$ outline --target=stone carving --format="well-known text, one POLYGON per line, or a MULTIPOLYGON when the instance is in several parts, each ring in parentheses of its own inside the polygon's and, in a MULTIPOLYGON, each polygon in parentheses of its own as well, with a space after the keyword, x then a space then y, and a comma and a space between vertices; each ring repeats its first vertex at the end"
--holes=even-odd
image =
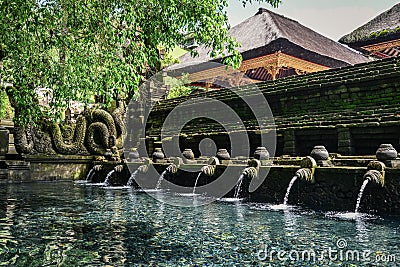
POLYGON ((26 127, 15 126, 14 129, 14 143, 16 150, 19 154, 29 154, 33 153, 34 143, 32 135, 33 130, 31 125, 27 125, 26 127))
POLYGON ((39 153, 51 155, 57 154, 56 153, 53 148, 52 142, 51 135, 49 132, 43 131, 39 128, 33 128, 34 135, 33 133, 32 136, 35 150, 38 154, 39 153))
POLYGON ((134 160, 139 159, 140 156, 138 151, 137 148, 131 148, 129 152, 129 161, 133 161, 134 160))
POLYGON ((258 170, 254 167, 248 167, 243 170, 242 174, 251 179, 255 179, 258 175, 258 170))
POLYGON ((173 163, 171 164, 166 168, 166 172, 168 173, 175 174, 178 172, 178 166, 177 166, 173 163))
POLYGON ((107 149, 114 148, 114 155, 116 159, 115 151, 122 148, 122 136, 125 132, 123 118, 125 111, 125 106, 121 104, 121 107, 114 110, 112 114, 104 110, 94 109, 96 110, 88 110, 78 117, 75 124, 68 122, 60 124, 53 122, 46 122, 41 125, 34 127, 31 124, 24 127, 15 126, 15 132, 14 136, 16 149, 18 153, 23 154, 37 154, 35 153, 50 154, 77 155, 104 155, 107 149))
POLYGON ((86 128, 86 121, 85 117, 81 116, 77 120, 76 126, 73 132, 74 132, 72 142, 70 143, 65 142, 59 124, 52 122, 50 123, 49 128, 52 136, 52 140, 55 148, 55 151, 61 154, 69 155, 80 154, 86 150, 83 145, 85 136, 86 128))
POLYGON ((302 159, 300 163, 301 169, 297 170, 295 174, 297 177, 303 180, 313 183, 315 182, 315 175, 314 177, 316 166, 317 168, 317 164, 314 158, 310 156, 308 156, 303 159, 302 159))
POLYGON ((363 177, 364 179, 368 179, 383 187, 385 183, 385 169, 386 167, 384 163, 379 161, 372 161, 368 164, 367 169, 368 170, 363 177))
POLYGON ((8 153, 9 141, 9 131, 5 128, 1 126, 0 127, 0 157, 4 156, 8 153))
POLYGON ((190 160, 194 160, 195 157, 193 151, 190 149, 185 149, 182 153, 185 158, 190 160))
POLYGON ((217 153, 217 158, 221 160, 230 160, 230 156, 229 152, 225 149, 219 149, 217 153))
POLYGON ((210 177, 214 175, 215 174, 216 166, 221 164, 218 158, 216 157, 211 157, 208 161, 208 165, 204 166, 201 168, 201 172, 210 177))
POLYGON ((107 126, 103 123, 99 122, 95 122, 91 124, 90 125, 87 131, 86 137, 85 144, 88 149, 89 152, 93 154, 103 155, 104 154, 106 149, 109 148, 109 132, 107 126), (95 140, 95 136, 98 136, 100 140, 95 140))
POLYGON ((163 160, 165 157, 164 153, 163 153, 161 148, 155 148, 155 150, 152 155, 152 157, 154 161, 154 162, 158 162, 159 160, 163 160))
POLYGON ((316 160, 317 161, 324 160, 328 160, 329 158, 329 153, 324 146, 320 145, 322 146, 314 146, 314 147, 311 152, 310 156, 316 160))
POLYGON ((381 144, 377 151, 376 152, 376 158, 380 161, 393 160, 397 158, 397 152, 395 148, 390 144, 381 144))
POLYGON ((269 160, 270 156, 269 152, 268 151, 265 147, 257 147, 257 148, 254 154, 254 158, 260 160, 269 160))
POLYGON ((90 115, 92 116, 88 118, 90 122, 94 122, 92 123, 99 122, 104 123, 106 126, 110 136, 115 136, 117 135, 116 130, 116 128, 114 120, 111 114, 104 110, 96 109, 95 111, 94 109, 90 115))

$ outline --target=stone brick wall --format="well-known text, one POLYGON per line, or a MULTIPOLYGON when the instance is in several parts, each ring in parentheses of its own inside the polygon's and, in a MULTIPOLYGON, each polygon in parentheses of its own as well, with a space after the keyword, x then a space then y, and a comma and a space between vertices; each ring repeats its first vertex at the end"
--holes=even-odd
MULTIPOLYGON (((400 106, 400 58, 392 58, 353 66, 282 79, 276 81, 257 84, 268 101, 274 116, 277 134, 277 155, 287 154, 296 155, 308 155, 313 145, 325 144, 329 151, 349 155, 361 155, 374 154, 380 143, 392 143, 396 149, 400 149, 400 106)), ((230 90, 225 89, 197 95, 162 101, 153 109, 148 121, 146 133, 148 139, 160 139, 160 130, 166 117, 172 109, 190 98, 196 97, 200 101, 205 96, 222 101, 234 109, 244 123, 249 133, 256 134, 259 128, 248 106, 230 90)), ((226 134, 216 124, 196 122, 185 127, 183 131, 186 137, 181 137, 181 143, 189 147, 196 147, 203 134, 210 138, 226 134)), ((258 141, 254 141, 251 145, 252 149, 258 146, 258 141)), ((242 86, 241 91, 252 90, 242 86)), ((261 139, 252 137, 251 141, 261 139)))

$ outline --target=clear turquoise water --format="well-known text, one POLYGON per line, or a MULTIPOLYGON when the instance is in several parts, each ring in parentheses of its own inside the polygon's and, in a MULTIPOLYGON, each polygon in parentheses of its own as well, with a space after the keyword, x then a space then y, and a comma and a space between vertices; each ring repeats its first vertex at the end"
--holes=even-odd
MULTIPOLYGON (((215 202, 208 205, 191 208, 174 207, 158 201, 144 193, 139 193, 129 189, 106 189, 99 187, 66 183, 38 183, 40 184, 0 185, 0 266, 7 266, 376 266, 400 266, 399 236, 400 228, 398 218, 378 218, 366 220, 340 220, 320 213, 298 209, 287 211, 273 211, 267 205, 215 202), (350 250, 359 252, 359 259, 345 256, 350 250), (316 257, 307 258, 303 251, 314 251, 316 257)), ((202 201, 201 198, 192 199, 163 194, 162 197, 169 201, 202 201)))

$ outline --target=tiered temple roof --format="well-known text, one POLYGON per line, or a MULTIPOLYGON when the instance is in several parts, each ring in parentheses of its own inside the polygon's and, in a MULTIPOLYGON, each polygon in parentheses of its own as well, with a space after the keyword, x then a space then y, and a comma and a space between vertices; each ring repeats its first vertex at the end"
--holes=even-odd
POLYGON ((352 32, 342 37, 339 42, 346 44, 353 48, 372 55, 379 58, 395 57, 400 55, 400 3, 399 3, 387 11, 379 15, 369 22, 363 25, 352 32))
MULTIPOLYGON (((269 80, 300 74, 309 73, 361 63, 368 61, 366 57, 349 49, 342 45, 302 25, 296 21, 275 13, 261 7, 257 13, 229 30, 229 34, 242 44, 238 49, 244 59, 239 70, 254 82, 269 80)), ((212 83, 218 75, 220 80, 226 71, 224 65, 217 68, 210 69, 210 62, 221 63, 223 59, 219 58, 214 59, 209 56, 209 48, 201 46, 196 49, 200 56, 194 58, 188 53, 180 58, 181 64, 172 66, 169 70, 183 70, 190 73, 189 79, 194 82, 208 80, 212 83)))

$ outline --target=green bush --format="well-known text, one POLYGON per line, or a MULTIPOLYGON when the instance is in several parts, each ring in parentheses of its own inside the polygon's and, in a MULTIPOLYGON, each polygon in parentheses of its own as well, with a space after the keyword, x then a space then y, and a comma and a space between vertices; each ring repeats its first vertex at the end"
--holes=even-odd
POLYGON ((14 116, 14 112, 13 108, 12 108, 7 95, 4 91, 0 91, 0 119, 12 119, 14 116))
POLYGON ((192 88, 188 86, 185 85, 190 84, 190 82, 188 78, 188 74, 183 74, 181 78, 177 79, 172 77, 166 77, 165 80, 166 85, 170 85, 170 89, 167 96, 167 99, 170 99, 188 95, 192 92, 192 88))

